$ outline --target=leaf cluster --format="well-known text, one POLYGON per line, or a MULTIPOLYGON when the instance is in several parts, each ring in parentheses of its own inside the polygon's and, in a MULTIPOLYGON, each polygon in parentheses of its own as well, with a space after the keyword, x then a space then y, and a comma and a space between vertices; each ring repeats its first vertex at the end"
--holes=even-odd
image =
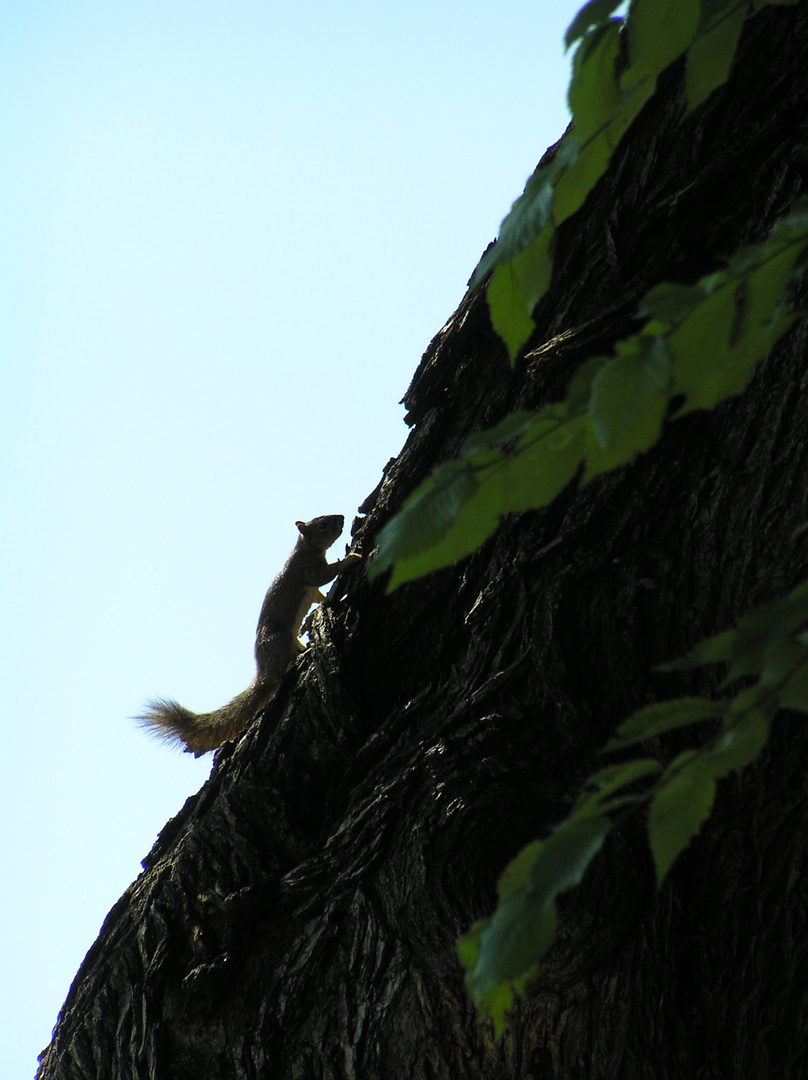
MULTIPOLYGON (((658 442, 666 422, 742 394, 755 367, 795 320, 789 292, 808 259, 808 199, 776 223, 767 241, 740 249, 721 270, 691 284, 660 283, 641 302, 642 329, 615 345, 614 355, 587 358, 572 378, 565 399, 536 412, 518 412, 469 440, 457 460, 442 464, 409 498, 399 514, 380 532, 372 576, 390 571, 390 589, 472 554, 494 532, 503 514, 547 506, 577 475, 583 483, 628 463, 658 442)), ((780 707, 808 713, 808 580, 783 599, 748 612, 735 627, 705 641, 666 669, 725 663, 724 701, 690 697, 650 704, 623 722, 604 749, 625 759, 592 774, 566 820, 519 852, 500 878, 498 909, 460 939, 459 952, 472 998, 501 1034, 508 1008, 536 975, 557 930, 557 897, 580 884, 610 831, 632 814, 646 812, 650 846, 659 885, 711 813, 718 781, 754 762, 766 744, 772 720, 780 707), (707 723, 709 735, 666 763, 658 759, 659 739, 675 730, 707 723), (625 758, 639 743, 647 748, 643 756, 625 758)), ((626 17, 614 15, 620 0, 590 0, 578 14, 566 34, 567 47, 577 44, 569 93, 573 124, 551 161, 537 169, 502 225, 498 242, 478 266, 473 285, 490 275, 487 292, 492 321, 514 360, 533 330, 532 312, 551 281, 556 229, 582 205, 609 162, 612 152, 655 89, 660 73, 684 56, 688 108, 692 110, 727 79, 744 20, 769 4, 795 0, 632 0, 626 17)))
POLYGON ((718 781, 754 762, 766 744, 772 720, 779 707, 808 713, 808 597, 807 580, 785 598, 747 613, 736 627, 700 643, 687 658, 666 666, 668 670, 710 663, 726 663, 725 689, 739 676, 755 676, 755 682, 721 703, 696 696, 655 703, 639 710, 622 723, 603 750, 622 753, 636 744, 655 745, 660 735, 709 720, 714 731, 703 742, 676 755, 666 766, 653 756, 635 757, 601 769, 589 778, 570 815, 545 838, 527 845, 505 869, 498 886, 499 902, 494 915, 475 924, 459 941, 459 953, 469 990, 481 1014, 492 1018, 498 1035, 503 1031, 506 1012, 534 977, 553 940, 557 922, 556 897, 579 884, 609 832, 632 813, 646 808, 649 840, 659 884, 710 815, 718 781))
POLYGON ((458 459, 442 464, 407 500, 398 515, 381 530, 371 573, 374 577, 392 567, 390 589, 452 563, 478 549, 495 530, 504 514, 547 506, 581 470, 583 483, 625 464, 657 443, 666 419, 676 419, 696 409, 710 409, 722 401, 743 392, 754 368, 793 322, 796 314, 787 302, 787 289, 803 269, 808 253, 808 199, 777 223, 766 242, 741 248, 723 270, 704 277, 694 285, 662 283, 649 290, 639 308, 647 320, 638 333, 616 343, 614 356, 591 357, 578 369, 569 386, 566 398, 537 412, 518 412, 468 440, 458 459))
POLYGON ((497 242, 483 257, 473 275, 472 286, 479 285, 490 272, 487 294, 492 323, 514 360, 534 329, 533 310, 547 290, 552 276, 556 229, 580 208, 607 168, 613 152, 656 89, 658 78, 671 64, 684 56, 687 109, 694 109, 727 80, 745 19, 770 4, 793 4, 792 0, 632 0, 626 17, 613 15, 621 0, 589 0, 574 19, 565 36, 566 47, 575 45, 568 99, 573 122, 550 161, 538 167, 501 225, 497 242))

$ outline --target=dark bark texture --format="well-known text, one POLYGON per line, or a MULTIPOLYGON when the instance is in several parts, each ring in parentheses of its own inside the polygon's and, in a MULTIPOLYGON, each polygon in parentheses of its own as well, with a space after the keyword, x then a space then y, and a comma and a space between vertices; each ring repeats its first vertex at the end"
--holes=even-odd
MULTIPOLYGON (((665 676, 651 670, 764 600, 780 596, 808 572, 808 538, 791 535, 808 516, 808 326, 800 320, 756 372, 745 396, 669 424, 659 445, 632 465, 580 489, 575 483, 546 511, 513 515, 475 557, 387 595, 357 567, 339 579, 316 622, 314 646, 289 671, 276 698, 241 740, 220 749, 212 778, 164 829, 141 874, 110 913, 74 982, 39 1070, 40 1080, 150 1080, 564 1078, 568 1080, 808 1077, 808 813, 805 718, 783 714, 759 763, 721 785, 714 815, 657 894, 643 822, 630 823, 611 839, 579 889, 565 898, 559 935, 535 985, 500 1042, 476 1019, 456 957, 455 938, 494 907, 496 879, 511 855, 564 816, 614 726, 635 708, 664 697, 715 690, 710 673, 665 676)), ((718 267, 741 244, 759 240, 805 188, 808 168, 808 4, 767 9, 748 23, 730 82, 692 114, 686 115, 681 65, 667 74, 582 211, 560 229, 554 283, 537 311, 537 332, 513 370, 491 329, 484 295, 470 293, 425 353, 406 397, 412 433, 353 526, 368 555, 378 530, 431 468, 456 454, 466 437, 513 411, 557 400, 580 363, 635 330, 637 299, 658 280, 690 281, 718 267)), ((687 742, 685 734, 658 747, 667 756, 687 742)))

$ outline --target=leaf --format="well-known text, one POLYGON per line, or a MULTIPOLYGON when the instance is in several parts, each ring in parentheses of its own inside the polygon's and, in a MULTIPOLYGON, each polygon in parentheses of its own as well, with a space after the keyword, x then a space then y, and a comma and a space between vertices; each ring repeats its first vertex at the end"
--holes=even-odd
POLYGON ((739 346, 745 350, 753 361, 765 355, 790 323, 790 317, 783 318, 786 314, 785 310, 779 311, 785 290, 791 278, 796 262, 806 246, 804 241, 781 245, 768 245, 775 248, 769 252, 764 262, 748 275, 746 283, 746 298, 740 330, 739 346))
POLYGON ((452 463, 440 467, 406 500, 402 509, 379 533, 377 540, 379 550, 370 568, 371 577, 377 576, 399 560, 421 553, 438 541, 449 529, 455 520, 458 509, 476 490, 477 485, 469 470, 452 463))
POLYGON ((394 565, 389 590, 436 569, 447 566, 476 551, 494 531, 503 513, 546 505, 573 479, 583 457, 585 419, 581 417, 565 418, 565 408, 557 405, 548 407, 540 414, 515 414, 490 431, 478 434, 465 446, 463 459, 440 466, 405 503, 401 511, 381 530, 377 538, 378 552, 369 569, 372 579, 394 565), (520 429, 523 433, 516 450, 507 454, 488 448, 500 441, 509 441, 520 429))
POLYGON ((603 23, 624 0, 589 0, 576 15, 566 32, 564 40, 567 49, 586 34, 590 29, 603 23))
POLYGON ((618 727, 614 737, 606 744, 605 751, 620 750, 627 746, 697 722, 720 717, 727 706, 704 698, 694 697, 685 697, 668 701, 655 703, 636 711, 618 727))
POLYGON ((686 65, 686 83, 689 110, 696 108, 716 89, 726 82, 746 16, 746 4, 738 4, 735 8, 722 11, 714 23, 698 36, 688 50, 686 65))
MULTIPOLYGON (((515 979, 512 983, 495 984, 482 991, 476 999, 477 1006, 482 1015, 489 1015, 493 1019, 496 1037, 500 1037, 504 1029, 504 1018, 514 999, 514 988, 522 989, 525 980, 515 979)), ((491 918, 476 922, 469 931, 458 940, 458 954, 461 964, 467 970, 466 980, 470 993, 475 997, 473 978, 473 972, 479 960, 481 949, 480 943, 483 932, 491 926, 491 918)))
POLYGON ((617 357, 606 364, 593 379, 590 412, 598 441, 604 449, 612 449, 622 445, 627 447, 630 455, 647 449, 657 441, 668 398, 670 379, 670 363, 665 342, 661 339, 640 336, 630 343, 637 349, 617 357))
POLYGON ((655 670, 662 672, 670 672, 680 670, 684 670, 703 665, 725 661, 731 657, 734 645, 736 630, 726 630, 697 644, 685 657, 656 666, 655 670))
POLYGON ((745 675, 756 674, 763 670, 768 650, 777 640, 788 636, 808 621, 808 581, 803 581, 784 598, 762 605, 742 616, 733 635, 729 669, 725 681, 725 684, 745 675))
POLYGON ((589 440, 586 453, 587 466, 584 482, 604 471, 631 461, 636 455, 649 449, 659 438, 669 399, 670 369, 667 347, 663 339, 638 336, 623 345, 625 352, 607 363, 593 379, 590 406, 591 427, 596 441, 589 440))
POLYGON ((730 666, 723 685, 745 675, 756 674, 763 670, 767 651, 778 640, 787 637, 808 621, 808 579, 797 585, 786 597, 760 606, 743 615, 735 629, 726 630, 698 644, 684 658, 656 667, 660 671, 675 671, 729 660, 730 666))
POLYGON ((702 285, 681 285, 664 281, 652 288, 642 300, 639 306, 640 313, 647 315, 661 324, 660 332, 667 332, 674 325, 679 323, 697 307, 708 296, 702 285))
POLYGON ((768 740, 771 721, 771 714, 753 709, 747 709, 740 720, 730 725, 722 732, 717 741, 704 755, 705 765, 714 779, 721 779, 734 771, 739 772, 756 760, 768 740))
POLYGON ((468 456, 479 450, 486 449, 490 450, 509 442, 520 436, 531 427, 537 418, 537 413, 526 411, 518 411, 507 416, 494 427, 478 433, 470 437, 464 445, 462 452, 462 456, 468 456))
MULTIPOLYGON (((555 239, 555 231, 549 224, 512 262, 513 271, 525 300, 526 310, 532 312, 549 287, 553 265, 553 250, 555 239)), ((516 358, 514 353, 512 359, 516 358)))
POLYGON ((497 266, 487 289, 487 297, 493 328, 506 345, 512 363, 524 344, 529 338, 536 325, 528 313, 526 298, 521 288, 512 263, 497 266))
POLYGON ((661 771, 662 767, 659 761, 653 758, 637 759, 606 767, 590 777, 588 784, 598 789, 596 797, 598 803, 606 809, 610 808, 608 803, 604 804, 604 800, 614 792, 651 774, 661 771))
POLYGON ((517 888, 523 888, 528 885, 531 869, 537 854, 543 843, 540 839, 525 846, 513 860, 508 865, 500 877, 497 884, 497 891, 499 896, 503 897, 517 888))
POLYGON ((554 905, 542 904, 535 891, 523 888, 511 891, 502 897, 489 925, 481 932, 479 939, 479 955, 475 966, 469 973, 467 981, 474 996, 478 1001, 494 987, 528 977, 535 972, 538 961, 546 953, 556 929, 557 917, 554 905))
POLYGON ((808 229, 808 196, 803 195, 795 201, 789 213, 776 221, 772 229, 771 238, 778 241, 802 238, 808 229))
POLYGON ((748 8, 748 0, 701 0, 701 7, 700 32, 703 33, 730 9, 734 9, 740 7, 744 9, 748 8))
POLYGON ((552 250, 555 234, 554 229, 548 225, 527 247, 507 263, 497 266, 488 287, 487 296, 493 326, 508 348, 510 357, 513 362, 535 326, 530 314, 549 286, 553 265, 552 250))
MULTIPOLYGON (((744 707, 742 714, 722 731, 712 745, 701 751, 689 750, 678 756, 668 767, 649 808, 649 837, 660 886, 675 860, 698 832, 711 811, 715 796, 716 781, 751 764, 759 755, 768 738, 771 716, 755 708, 744 707)), ((752 691, 759 692, 761 687, 752 687, 752 691)))
POLYGON ((604 24, 579 47, 573 62, 573 75, 569 86, 568 101, 573 120, 576 138, 581 146, 611 120, 621 104, 621 98, 617 83, 616 62, 620 47, 619 24, 616 20, 604 24))
POLYGON ((554 187, 558 178, 578 156, 578 145, 573 132, 568 131, 562 138, 551 159, 538 167, 528 180, 523 193, 515 202, 501 224, 497 241, 482 257, 471 278, 470 287, 475 287, 489 271, 500 265, 508 263, 528 247, 550 221, 554 195, 554 187))
POLYGON ((478 1007, 494 1019, 495 1029, 500 1030, 515 993, 521 993, 539 970, 539 963, 550 947, 557 925, 556 897, 562 892, 578 884, 611 827, 608 817, 587 815, 566 819, 546 840, 534 842, 521 851, 509 865, 499 882, 500 901, 492 919, 475 925, 459 944, 461 960, 467 969, 466 981, 478 1007))
POLYGON ((539 508, 549 504, 570 482, 577 473, 584 455, 585 441, 584 433, 585 421, 583 417, 574 417, 566 421, 553 424, 544 420, 544 431, 540 420, 521 438, 519 449, 506 460, 502 490, 503 512, 511 512, 539 508))
POLYGON ((623 81, 628 85, 644 74, 657 75, 686 51, 696 34, 699 24, 700 11, 699 0, 633 0, 627 22, 627 30, 631 65, 623 81))
POLYGON ((804 663, 794 673, 780 690, 779 699, 781 707, 808 713, 808 663, 804 663))
POLYGON ((808 645, 804 641, 786 638, 774 642, 766 652, 760 682, 767 687, 776 686, 779 705, 784 708, 789 708, 808 713, 808 645))
POLYGON ((711 294, 684 319, 668 338, 673 359, 674 391, 688 396, 677 417, 699 408, 712 408, 725 398, 743 393, 754 367, 789 327, 795 316, 779 303, 806 246, 805 237, 787 242, 771 241, 765 246, 758 245, 736 253, 730 264, 731 277, 723 273, 701 280, 700 287, 711 294))
POLYGON ((748 366, 739 371, 734 362, 735 358, 730 349, 730 340, 736 315, 735 286, 725 285, 708 296, 668 337, 674 381, 673 394, 684 394, 687 400, 676 416, 681 416, 696 409, 710 409, 727 397, 742 393, 746 386, 750 372, 748 366))
POLYGON ((530 873, 530 888, 537 893, 543 903, 550 903, 561 893, 579 884, 591 860, 601 847, 606 836, 613 826, 608 816, 573 816, 560 823, 542 844, 536 853, 530 873))
POLYGON ((505 1015, 512 1006, 516 993, 515 987, 521 992, 529 981, 529 977, 522 980, 515 980, 510 984, 497 984, 484 993, 479 1004, 482 1008, 483 1015, 489 1015, 493 1022, 495 1039, 501 1038, 505 1030, 505 1015))
POLYGON ((490 919, 479 920, 463 935, 458 940, 458 955, 462 966, 468 970, 475 966, 479 957, 480 949, 480 938, 484 929, 490 924, 490 919))
MULTIPOLYGON (((503 476, 501 471, 492 470, 473 485, 457 484, 464 495, 463 501, 452 500, 453 517, 447 528, 427 545, 423 543, 410 549, 408 554, 400 555, 397 550, 394 555, 389 548, 384 551, 384 558, 395 564, 388 591, 392 591, 404 583, 422 576, 432 571, 452 564, 477 550, 496 529, 503 509, 502 488, 503 476)), ((428 522, 422 521, 430 512, 430 506, 417 505, 418 520, 428 530, 428 522)), ((414 507, 407 507, 394 521, 409 518, 414 512, 414 507)), ((479 454, 468 460, 468 465, 473 466, 479 454)), ((378 558, 382 558, 381 534, 378 558)))
MULTIPOLYGON (((596 376, 609 361, 607 357, 592 357, 584 362, 576 371, 568 387, 566 403, 571 415, 577 415, 587 412, 591 396, 592 385, 596 376)), ((808 530, 808 522, 804 527, 808 530)))
POLYGON ((559 179, 555 189, 554 220, 556 228, 581 207, 595 184, 606 171, 613 148, 605 130, 596 137, 588 141, 581 149, 577 159, 559 179))
POLYGON ((666 778, 653 797, 649 811, 649 838, 657 875, 657 881, 660 886, 675 860, 698 832, 709 815, 714 801, 716 784, 703 759, 689 751, 673 760, 666 773, 666 778))

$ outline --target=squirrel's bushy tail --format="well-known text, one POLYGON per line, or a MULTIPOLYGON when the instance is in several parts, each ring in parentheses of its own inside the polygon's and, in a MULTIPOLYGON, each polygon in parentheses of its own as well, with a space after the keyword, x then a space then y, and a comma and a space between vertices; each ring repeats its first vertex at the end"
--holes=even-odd
POLYGON ((186 752, 192 752, 197 757, 217 747, 223 742, 234 738, 245 730, 257 713, 271 698, 276 688, 277 682, 268 680, 256 681, 219 710, 204 714, 196 714, 174 701, 157 699, 148 703, 147 712, 136 719, 165 740, 182 743, 186 752))

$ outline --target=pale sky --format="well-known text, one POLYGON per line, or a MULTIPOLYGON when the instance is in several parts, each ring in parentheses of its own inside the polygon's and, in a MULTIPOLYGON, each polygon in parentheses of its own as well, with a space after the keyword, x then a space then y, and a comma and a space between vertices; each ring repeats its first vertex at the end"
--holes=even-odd
POLYGON ((198 712, 217 708, 252 679, 255 624, 264 592, 296 540, 295 520, 331 512, 352 517, 408 434, 398 404, 425 348, 462 298, 469 275, 544 149, 564 132, 569 65, 561 39, 579 4, 560 0, 415 0, 408 3, 247 0, 0 0, 0 364, 0 512, 3 524, 0 596, 0 685, 3 727, 0 1076, 31 1078, 71 982, 110 908, 134 878, 162 826, 206 780, 213 762, 170 750, 130 721, 150 696, 172 697, 198 712))

